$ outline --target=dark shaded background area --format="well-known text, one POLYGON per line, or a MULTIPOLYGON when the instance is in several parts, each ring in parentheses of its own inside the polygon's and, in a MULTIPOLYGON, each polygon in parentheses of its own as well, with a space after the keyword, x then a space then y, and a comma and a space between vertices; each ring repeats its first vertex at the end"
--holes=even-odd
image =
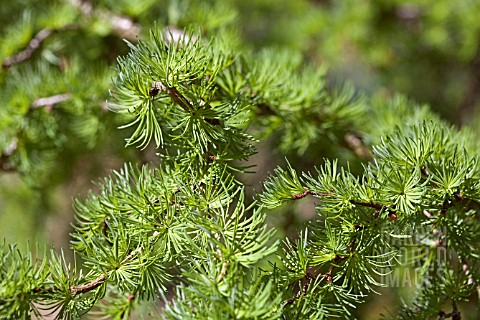
MULTIPOLYGON (((28 243, 52 244, 57 248, 68 248, 70 224, 74 221, 70 198, 84 195, 88 189, 96 188, 91 182, 109 174, 110 170, 120 168, 125 161, 144 163, 158 160, 153 149, 140 151, 132 147, 125 149, 123 140, 130 133, 116 129, 125 121, 119 116, 107 110, 108 90, 114 71, 116 57, 128 51, 124 38, 132 42, 146 35, 156 21, 158 27, 173 26, 180 29, 192 23, 198 25, 205 34, 213 34, 219 30, 233 30, 240 42, 255 49, 267 47, 284 48, 301 51, 305 62, 329 65, 328 79, 332 88, 346 81, 353 83, 358 92, 368 96, 389 97, 398 92, 418 102, 427 104, 444 119, 457 126, 469 125, 476 129, 480 93, 480 2, 467 0, 383 1, 344 1, 270 0, 198 1, 115 0, 91 1, 73 0, 23 1, 3 1, 0 5, 0 21, 3 27, 0 33, 0 60, 3 65, 0 76, 0 237, 25 249, 28 243), (39 105, 39 99, 65 93, 71 94, 59 109, 56 105, 39 105), (39 37, 44 30, 52 31, 46 38, 39 37), (29 56, 18 62, 20 51, 29 56), (32 39, 39 39, 37 47, 32 46, 32 39)), ((342 162, 350 161, 352 168, 360 167, 360 161, 348 152, 340 152, 327 141, 302 154, 275 149, 275 134, 257 146, 260 152, 249 161, 257 165, 255 174, 243 178, 258 192, 263 180, 278 164, 285 165, 285 156, 300 170, 310 170, 324 158, 340 158, 342 162)), ((305 221, 313 218, 313 202, 308 200, 300 204, 284 208, 272 214, 269 222, 281 230, 280 236, 297 234, 305 221)), ((359 310, 362 319, 371 319, 370 314, 380 314, 384 304, 394 308, 409 292, 408 287, 397 290, 384 290, 384 295, 359 310)))

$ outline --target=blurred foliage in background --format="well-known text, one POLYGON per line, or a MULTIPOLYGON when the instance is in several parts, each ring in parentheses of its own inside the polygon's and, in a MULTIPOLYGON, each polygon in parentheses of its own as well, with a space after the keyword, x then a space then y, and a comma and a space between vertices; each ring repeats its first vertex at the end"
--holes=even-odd
MULTIPOLYGON (((444 119, 459 126, 469 125, 476 134, 477 112, 480 95, 480 2, 473 0, 368 1, 246 0, 225 1, 109 0, 88 1, 76 0, 19 0, 0 3, 1 38, 0 47, 0 169, 0 236, 8 242, 18 242, 21 247, 26 247, 27 241, 49 243, 66 248, 72 219, 71 197, 83 194, 92 187, 90 181, 104 176, 107 171, 119 168, 124 161, 144 162, 158 161, 152 149, 124 148, 123 139, 129 135, 128 130, 116 130, 124 122, 123 116, 108 111, 109 89, 117 57, 128 52, 124 39, 134 43, 145 36, 153 25, 180 29, 194 24, 205 34, 220 33, 256 50, 267 48, 287 51, 286 58, 295 59, 288 52, 301 51, 300 62, 328 66, 327 77, 332 89, 345 81, 352 82, 359 93, 385 98, 399 92, 422 104, 427 104, 444 119)), ((256 167, 257 175, 246 178, 257 191, 267 174, 287 156, 299 170, 309 170, 323 158, 339 157, 341 162, 349 162, 353 171, 361 169, 360 159, 328 136, 322 141, 306 142, 308 152, 301 148, 293 150, 276 149, 278 136, 274 134, 259 146, 259 154, 250 160, 256 167)), ((271 223, 288 233, 296 234, 304 221, 312 217, 313 208, 303 206, 288 207, 280 218, 272 217, 271 223)), ((377 142, 374 132, 386 132, 385 128, 375 128, 375 118, 363 126, 370 135, 365 136, 369 143, 377 142)), ((401 117, 380 123, 394 126, 401 117)), ((418 107, 420 117, 424 109, 418 107)))
POLYGON ((245 36, 257 46, 273 45, 294 47, 304 52, 307 59, 319 60, 331 66, 332 73, 356 83, 357 87, 372 92, 400 92, 421 103, 427 103, 449 121, 459 124, 470 121, 480 94, 480 55, 479 51, 480 31, 480 3, 474 0, 446 1, 423 0, 419 1, 353 1, 282 1, 265 0, 261 1, 238 1, 245 36))

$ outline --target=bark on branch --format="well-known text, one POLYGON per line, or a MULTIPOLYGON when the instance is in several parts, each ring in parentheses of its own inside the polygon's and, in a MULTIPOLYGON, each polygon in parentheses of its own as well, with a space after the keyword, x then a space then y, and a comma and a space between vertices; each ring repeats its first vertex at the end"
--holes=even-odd
POLYGON ((42 42, 50 36, 54 31, 54 29, 46 28, 39 31, 30 41, 25 48, 25 49, 21 51, 13 56, 7 58, 3 61, 2 66, 4 68, 8 68, 15 64, 22 62, 30 58, 35 51, 39 49, 42 42))
POLYGON ((78 26, 74 24, 70 24, 63 27, 57 29, 49 28, 45 28, 41 30, 32 38, 24 49, 18 53, 10 57, 7 57, 2 63, 2 67, 6 69, 14 65, 22 62, 29 59, 33 54, 36 51, 40 48, 42 43, 49 37, 54 33, 58 31, 69 30, 78 28, 78 26))
POLYGON ((83 285, 73 286, 70 287, 70 290, 73 296, 74 295, 81 293, 85 293, 93 290, 100 286, 106 279, 106 278, 105 274, 101 276, 88 283, 83 285))
POLYGON ((39 98, 33 101, 33 102, 30 107, 31 110, 42 107, 46 106, 50 107, 54 105, 68 100, 72 97, 70 93, 63 93, 65 94, 60 94, 48 97, 39 98))
POLYGON ((68 0, 69 3, 80 11, 83 15, 88 17, 93 16, 99 17, 101 21, 104 21, 109 24, 112 29, 112 33, 131 42, 135 42, 139 40, 137 38, 140 33, 140 26, 134 22, 131 18, 114 14, 108 11, 95 9, 90 1, 80 0, 68 0))

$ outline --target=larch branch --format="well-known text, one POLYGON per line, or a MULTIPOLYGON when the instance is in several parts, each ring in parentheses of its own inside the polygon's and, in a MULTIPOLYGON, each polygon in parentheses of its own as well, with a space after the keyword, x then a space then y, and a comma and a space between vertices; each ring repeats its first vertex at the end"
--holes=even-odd
POLYGON ((88 283, 83 285, 73 286, 70 287, 70 290, 73 296, 79 293, 85 293, 93 290, 100 286, 106 279, 106 275, 102 275, 88 283))
POLYGON ((8 68, 15 64, 22 62, 30 58, 35 51, 39 49, 42 42, 50 36, 55 30, 50 28, 46 28, 39 31, 30 41, 25 48, 25 49, 14 55, 5 59, 2 64, 2 68, 8 68))
POLYGON ((62 93, 64 94, 60 94, 47 97, 39 98, 33 101, 33 102, 30 107, 30 109, 34 109, 46 106, 50 107, 54 105, 68 100, 72 98, 70 93, 62 93))

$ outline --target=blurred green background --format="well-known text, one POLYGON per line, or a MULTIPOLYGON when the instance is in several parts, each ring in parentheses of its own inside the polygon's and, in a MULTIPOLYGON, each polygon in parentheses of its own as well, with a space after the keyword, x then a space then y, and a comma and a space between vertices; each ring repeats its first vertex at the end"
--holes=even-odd
MULTIPOLYGON (((306 62, 329 66, 328 80, 331 87, 347 82, 353 83, 360 94, 385 98, 401 93, 418 102, 427 104, 444 119, 457 126, 469 125, 477 132, 480 91, 480 2, 473 0, 370 1, 286 0, 183 1, 149 0, 17 0, 0 3, 0 59, 3 65, 0 75, 0 237, 9 243, 18 242, 20 248, 26 248, 29 243, 52 244, 57 248, 68 248, 70 224, 74 222, 71 199, 85 194, 88 189, 96 189, 91 182, 109 174, 110 170, 119 169, 126 160, 141 163, 158 161, 152 149, 141 151, 132 147, 124 149, 124 140, 129 131, 116 129, 125 122, 120 115, 108 112, 109 84, 115 73, 115 58, 129 51, 123 38, 133 43, 147 35, 150 28, 170 26, 180 29, 191 24, 197 25, 206 36, 222 32, 238 38, 238 43, 247 48, 287 48, 300 51, 306 62), (24 62, 11 63, 11 58, 28 49, 30 40, 47 29, 50 33, 24 62), (38 106, 38 99, 69 93, 68 99, 60 104, 38 106)), ((254 190, 261 190, 260 182, 287 157, 298 169, 309 170, 323 158, 340 157, 355 167, 362 160, 325 146, 315 146, 303 154, 276 149, 275 134, 259 144, 259 153, 250 160, 256 167, 257 174, 243 177, 254 190)), ((314 202, 307 201, 270 215, 269 223, 281 230, 280 235, 295 235, 306 221, 313 218, 314 202)), ((362 319, 370 319, 382 312, 382 304, 395 308, 401 301, 397 290, 384 290, 380 303, 371 303, 361 307, 359 314, 362 319)), ((403 287, 403 296, 408 296, 409 290, 403 287)))

